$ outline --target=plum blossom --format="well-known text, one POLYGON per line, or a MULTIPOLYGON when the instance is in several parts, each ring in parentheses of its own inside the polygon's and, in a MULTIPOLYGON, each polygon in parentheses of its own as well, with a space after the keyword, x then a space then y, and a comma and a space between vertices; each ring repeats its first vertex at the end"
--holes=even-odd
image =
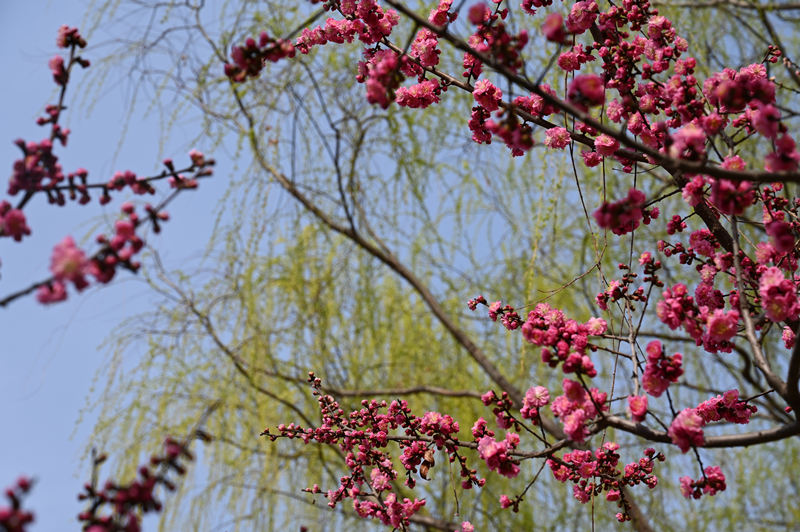
POLYGON ((773 221, 766 224, 766 232, 771 237, 773 246, 776 251, 780 253, 786 253, 792 250, 795 245, 795 237, 790 224, 782 221, 773 221))
POLYGON ((560 127, 554 127, 546 131, 546 137, 544 143, 546 147, 557 149, 562 149, 569 145, 570 139, 571 139, 570 134, 566 128, 560 127))
POLYGON ((684 476, 679 479, 681 492, 684 497, 698 499, 704 494, 712 496, 726 489, 725 477, 718 465, 704 468, 704 477, 695 481, 688 476, 684 476))
POLYGON ((647 356, 647 361, 642 379, 642 386, 647 393, 655 397, 659 397, 669 386, 672 382, 677 382, 678 378, 683 374, 682 363, 682 355, 677 353, 670 357, 664 357, 662 347, 660 341, 654 340, 649 343, 646 348, 647 356))
POLYGON ((673 443, 679 447, 684 454, 693 446, 702 446, 704 442, 703 426, 706 424, 695 408, 687 408, 680 412, 675 418, 669 428, 668 433, 673 443))
POLYGON ((539 408, 547 405, 550 401, 549 391, 544 386, 535 386, 528 389, 523 400, 523 406, 520 412, 524 419, 537 419, 539 415, 539 408))
POLYGON ((71 281, 78 290, 82 290, 89 285, 84 276, 89 272, 89 263, 83 251, 75 245, 75 243, 71 236, 67 236, 59 243, 54 247, 52 256, 50 269, 55 279, 62 282, 67 281, 71 281))
POLYGON ((600 134, 595 140, 595 149, 601 156, 611 156, 619 149, 620 145, 619 141, 606 134, 600 134))
POLYGON ((706 323, 708 338, 714 342, 721 342, 730 340, 736 334, 738 322, 740 316, 738 310, 732 310, 726 313, 721 309, 717 309, 708 314, 706 323))
POLYGON ((789 319, 796 319, 799 311, 795 285, 791 280, 785 278, 783 273, 778 267, 769 267, 762 274, 759 283, 759 294, 761 298, 761 302, 767 317, 774 322, 780 322, 789 319))
POLYGON ((637 423, 644 421, 647 412, 648 400, 647 395, 642 395, 638 396, 634 395, 629 395, 627 400, 629 410, 632 416, 633 421, 637 423))
POLYGON ((18 242, 22 240, 23 236, 31 234, 31 230, 27 224, 26 218, 22 210, 12 208, 10 203, 3 200, 0 204, 0 236, 9 236, 18 242))
POLYGON ((497 110, 502 99, 502 91, 487 79, 481 79, 475 83, 473 94, 475 101, 490 112, 497 110))
POLYGON ((724 419, 730 422, 740 424, 745 424, 749 423, 751 415, 757 411, 757 406, 750 405, 743 401, 739 400, 739 391, 735 389, 727 390, 722 396, 718 395, 701 403, 696 409, 697 413, 702 417, 705 423, 717 421, 724 419))
POLYGON ((643 192, 636 189, 630 189, 627 197, 613 203, 604 202, 602 206, 593 213, 595 219, 601 228, 610 228, 614 234, 623 235, 634 230, 639 226, 640 222, 644 219, 645 223, 649 223, 651 212, 653 216, 657 213, 645 209, 646 198, 643 192))
POLYGON ((584 112, 590 107, 598 106, 603 104, 605 100, 605 89, 603 81, 600 76, 593 74, 582 74, 577 76, 570 82, 567 95, 568 102, 584 112))
POLYGON ((549 41, 559 43, 564 43, 566 40, 566 29, 564 25, 564 21, 562 15, 558 13, 552 13, 546 17, 544 22, 542 25, 542 31, 545 37, 549 41))
POLYGON ((496 471, 500 474, 509 478, 513 478, 517 476, 520 470, 518 461, 509 456, 509 452, 515 450, 519 443, 519 435, 513 432, 507 432, 504 441, 496 441, 493 437, 488 435, 481 438, 478 443, 478 451, 481 458, 485 460, 490 470, 496 471))

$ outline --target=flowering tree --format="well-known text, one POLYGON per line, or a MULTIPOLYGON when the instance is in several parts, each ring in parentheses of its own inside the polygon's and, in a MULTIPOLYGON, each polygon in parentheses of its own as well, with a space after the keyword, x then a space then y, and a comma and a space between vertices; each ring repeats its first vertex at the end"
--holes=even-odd
POLYGON ((393 0, 324 1, 320 12, 292 6, 267 19, 245 2, 233 19, 252 20, 252 38, 209 32, 202 5, 184 7, 213 57, 197 72, 225 74, 200 81, 188 99, 202 109, 220 145, 230 127, 252 155, 246 193, 232 206, 253 219, 229 223, 220 269, 201 287, 168 275, 153 284, 174 304, 162 313, 138 380, 109 384, 123 398, 154 384, 182 394, 157 408, 142 407, 129 423, 103 432, 127 443, 148 419, 179 424, 189 404, 210 394, 226 400, 208 426, 216 441, 208 466, 227 465, 211 483, 242 522, 276 526, 274 513, 245 511, 264 497, 289 493, 300 507, 319 497, 342 512, 398 529, 419 525, 446 530, 563 522, 575 504, 587 504, 575 523, 630 521, 637 530, 716 526, 748 516, 785 528, 800 518, 792 505, 758 506, 758 486, 791 499, 797 488, 781 474, 758 465, 776 455, 788 470, 797 454, 800 354, 795 342, 800 314, 797 298, 798 154, 792 132, 799 69, 781 38, 794 5, 782 7, 731 3, 724 8, 760 17, 768 41, 730 58, 719 68, 693 51, 691 34, 647 0, 556 2, 545 1, 412 4, 393 0), (690 508, 735 490, 724 517, 690 515, 690 508), (297 202, 289 209, 268 193, 274 184, 297 202), (299 473, 310 479, 301 497, 295 483, 299 473), (316 445, 313 451, 298 450, 297 438, 316 445), (250 483, 257 498, 240 497, 250 483), (296 388, 308 380, 310 395, 296 388))

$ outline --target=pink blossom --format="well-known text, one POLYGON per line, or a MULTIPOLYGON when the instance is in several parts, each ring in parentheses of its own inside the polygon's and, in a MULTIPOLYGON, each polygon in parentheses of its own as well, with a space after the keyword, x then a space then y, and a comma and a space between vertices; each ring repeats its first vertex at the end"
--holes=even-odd
POLYGON ((67 296, 65 285, 59 281, 53 281, 52 283, 44 284, 37 290, 36 295, 37 301, 44 304, 49 304, 66 300, 67 296))
POLYGON ((595 140, 595 149, 600 155, 607 156, 611 156, 619 149, 620 145, 619 141, 609 135, 601 134, 595 140))
POLYGON ((474 532, 474 526, 468 521, 463 521, 461 525, 461 532, 474 532))
POLYGON ((606 114, 612 122, 619 123, 622 119, 625 114, 625 110, 622 104, 618 100, 614 99, 607 103, 606 110, 606 114))
POLYGON ((27 224, 25 215, 21 210, 11 208, 11 204, 3 200, 0 204, 0 236, 9 236, 18 242, 22 240, 23 236, 31 234, 31 230, 27 224))
POLYGON ((502 509, 503 508, 508 508, 512 506, 514 502, 506 495, 504 494, 500 496, 499 501, 502 509))
POLYGON ((523 418, 528 419, 537 419, 539 415, 539 408, 548 405, 550 400, 549 391, 544 386, 535 386, 528 389, 523 400, 523 406, 520 411, 523 418))
POLYGON ((773 104, 759 104, 752 110, 748 110, 748 116, 752 125, 760 134, 769 139, 773 139, 777 137, 779 131, 780 117, 780 112, 773 104))
POLYGON ((704 188, 706 181, 703 176, 696 176, 687 182, 682 191, 682 197, 692 207, 696 206, 702 202, 704 198, 704 188))
POLYGON ((797 152, 794 140, 788 134, 784 134, 775 141, 775 151, 767 155, 765 163, 765 169, 770 172, 793 171, 797 169, 800 158, 800 153, 797 152))
POLYGON ((571 51, 567 51, 560 55, 557 62, 560 68, 565 71, 568 72, 579 70, 581 65, 577 54, 571 51))
POLYGON ((725 477, 718 465, 704 468, 704 476, 696 481, 685 475, 679 479, 681 492, 684 497, 698 499, 704 494, 712 496, 726 489, 726 484, 725 477))
POLYGON ((592 335, 597 336, 604 334, 607 330, 607 321, 601 318, 592 317, 586 324, 588 328, 588 333, 592 335))
POLYGON ((790 224, 780 221, 773 221, 766 224, 766 232, 771 237, 774 249, 781 253, 786 253, 792 250, 795 245, 795 237, 790 224))
POLYGON ((778 267, 769 267, 762 274, 759 283, 759 294, 761 298, 762 306, 768 318, 774 322, 780 322, 788 319, 796 319, 798 312, 798 305, 795 286, 793 282, 785 278, 783 273, 778 267))
POLYGON ((502 99, 502 91, 491 83, 488 79, 481 79, 476 82, 473 92, 473 96, 476 102, 490 112, 497 110, 502 99))
POLYGON ((591 168, 597 166, 602 163, 602 158, 600 154, 594 151, 582 151, 581 154, 582 157, 586 166, 591 168))
POLYGON ((662 347, 660 341, 654 340, 649 343, 646 348, 647 356, 647 361, 642 379, 642 387, 649 394, 657 398, 669 387, 670 383, 677 382, 678 378, 683 374, 682 363, 682 355, 677 353, 670 357, 664 357, 662 347))
POLYGON ((642 192, 635 189, 630 189, 627 197, 613 203, 606 202, 592 214, 601 228, 610 228, 614 234, 622 235, 632 231, 638 227, 644 215, 643 209, 646 198, 642 192))
POLYGON ((443 26, 449 22, 454 21, 458 13, 447 13, 452 4, 452 0, 440 0, 439 5, 431 11, 428 18, 429 22, 438 26, 443 26))
POLYGON ((690 123, 673 134, 670 138, 670 145, 667 153, 670 157, 691 160, 701 160, 705 152, 706 133, 694 123, 690 123))
POLYGON ((478 451, 480 456, 487 464, 490 470, 496 471, 500 474, 509 478, 515 478, 519 473, 520 469, 517 461, 510 457, 508 453, 516 448, 519 442, 519 436, 515 433, 507 431, 505 440, 501 441, 497 441, 492 437, 487 435, 480 439, 478 443, 478 451))
POLYGON ((486 126, 487 119, 490 117, 490 113, 483 106, 477 106, 472 109, 471 117, 468 124, 470 131, 472 131, 472 138, 473 142, 490 144, 492 137, 491 133, 486 126))
POLYGON ((64 60, 62 56, 56 55, 51 58, 49 62, 49 66, 54 80, 57 84, 62 86, 66 85, 68 78, 68 74, 64 66, 64 60))
POLYGON ((707 332, 710 339, 715 342, 721 342, 730 340, 736 334, 738 322, 740 316, 738 310, 732 310, 726 313, 722 309, 717 309, 709 314, 706 322, 707 332))
POLYGON ((634 396, 636 395, 628 395, 628 407, 634 422, 639 423, 645 420, 648 404, 648 399, 646 395, 634 396))
POLYGON ((787 349, 791 349, 795 346, 796 336, 790 327, 785 326, 782 331, 782 339, 786 348, 787 349))
POLYGON ((568 130, 562 127, 556 127, 547 130, 544 143, 546 147, 557 149, 564 149, 569 143, 571 138, 568 130))
POLYGON ((566 40, 566 28, 564 27, 564 23, 562 15, 558 13, 552 13, 546 17, 544 22, 542 25, 542 32, 548 41, 559 43, 564 43, 566 40))
POLYGON ((724 179, 713 179, 712 184, 711 202, 723 213, 739 215, 743 213, 746 208, 754 203, 755 199, 755 192, 749 182, 745 181, 735 182, 724 179))
POLYGON ((571 9, 566 22, 567 29, 572 33, 581 34, 591 27, 597 17, 598 7, 594 0, 587 0, 585 1, 579 1, 574 4, 571 9))
POLYGON ((600 76, 593 74, 582 74, 577 76, 570 82, 567 95, 568 101, 577 108, 585 112, 590 107, 598 106, 603 104, 605 100, 605 89, 603 81, 600 76))
POLYGON ((52 256, 50 269, 57 281, 72 281, 78 290, 83 290, 88 284, 84 276, 89 272, 89 266, 84 252, 76 246, 74 241, 71 236, 67 236, 58 244, 54 247, 52 256))
POLYGON ((684 454, 693 446, 702 446, 704 443, 704 435, 702 429, 705 423, 694 408, 687 408, 679 413, 673 421, 669 428, 668 433, 673 443, 677 445, 684 454))

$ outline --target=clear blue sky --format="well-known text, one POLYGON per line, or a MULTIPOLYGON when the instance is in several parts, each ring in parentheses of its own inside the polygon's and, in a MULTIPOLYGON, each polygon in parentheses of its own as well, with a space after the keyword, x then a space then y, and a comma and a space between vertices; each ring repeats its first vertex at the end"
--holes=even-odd
MULTIPOLYGON (((36 513, 35 531, 80 530, 75 517, 84 507, 75 499, 83 482, 89 478, 89 464, 79 462, 95 417, 89 412, 78 425, 81 410, 86 404, 96 373, 108 357, 98 346, 126 316, 145 311, 154 299, 143 282, 122 271, 110 286, 90 289, 77 296, 71 287, 69 301, 44 308, 31 296, 0 311, 0 487, 11 485, 20 474, 35 476, 38 483, 25 505, 36 513)), ((17 138, 39 141, 47 136, 47 129, 34 125, 45 104, 55 102, 56 90, 46 63, 56 53, 55 38, 59 25, 81 26, 88 2, 44 0, 18 1, 0 0, 0 63, 4 79, 0 94, 0 163, 6 172, 0 185, 0 200, 6 199, 6 183, 19 150, 12 142, 17 138)), ((82 166, 89 170, 91 181, 107 180, 115 170, 130 169, 142 174, 154 171, 165 154, 173 157, 178 164, 187 160, 188 147, 180 142, 168 143, 160 154, 158 120, 135 117, 122 146, 118 146, 127 106, 123 88, 105 91, 91 113, 75 104, 78 82, 70 85, 64 125, 73 131, 67 148, 57 148, 65 173, 82 166)), ((7 238, 0 239, 0 297, 47 277, 52 246, 69 233, 90 250, 94 249, 88 237, 108 228, 101 217, 113 221, 123 198, 102 209, 96 202, 86 206, 51 207, 39 197, 25 210, 34 235, 17 244, 7 238)), ((200 253, 210 235, 213 209, 226 180, 222 168, 212 182, 205 181, 199 190, 180 196, 169 210, 173 217, 160 235, 147 239, 161 252, 168 269, 200 253)), ((92 50, 92 44, 110 40, 100 29, 84 55, 91 60, 103 56, 103 50, 92 50)))

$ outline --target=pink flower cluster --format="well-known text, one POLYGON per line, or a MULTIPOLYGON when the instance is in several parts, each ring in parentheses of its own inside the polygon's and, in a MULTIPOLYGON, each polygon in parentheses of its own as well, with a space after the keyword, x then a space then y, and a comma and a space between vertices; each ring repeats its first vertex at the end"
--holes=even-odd
POLYGON ((504 440, 500 441, 495 440, 493 436, 487 435, 483 436, 478 442, 478 452, 480 456, 486 463, 489 469, 509 478, 514 478, 520 473, 519 462, 511 457, 510 453, 516 449, 520 441, 519 434, 512 432, 507 432, 504 440))
MULTIPOLYGON (((463 479, 462 486, 466 489, 484 484, 486 480, 477 478, 475 471, 466 467, 466 459, 458 452, 461 445, 456 436, 460 426, 449 416, 430 411, 421 417, 414 416, 405 401, 362 401, 362 408, 346 414, 332 396, 321 393, 321 381, 311 372, 309 380, 320 407, 322 423, 316 428, 282 424, 277 427, 278 433, 273 435, 268 428, 261 434, 274 441, 279 438, 301 439, 305 443, 316 442, 338 446, 344 454, 349 473, 341 477, 337 488, 327 491, 328 506, 334 507, 346 499, 351 499, 358 514, 363 517, 377 519, 388 526, 402 528, 407 526, 410 518, 425 504, 424 500, 398 499, 391 482, 399 476, 392 466, 391 457, 385 449, 392 439, 403 449, 400 460, 407 472, 405 484, 412 488, 416 485, 414 474, 419 473, 424 479, 434 463, 433 450, 444 450, 450 462, 459 462, 463 479), (369 486, 379 500, 361 498, 365 485, 369 486), (398 429, 404 436, 395 438, 391 433, 398 429)), ((485 452, 495 460, 500 460, 500 455, 485 446, 485 452)), ((305 490, 311 493, 321 493, 319 486, 305 490)))
POLYGON ((642 386, 647 393, 655 397, 659 397, 669 386, 672 383, 677 382, 678 378, 683 375, 682 360, 682 356, 679 352, 669 357, 664 356, 661 343, 655 339, 646 346, 647 360, 644 372, 641 381, 642 386))
POLYGON ((85 48, 87 44, 85 40, 80 34, 78 29, 74 27, 70 27, 66 25, 62 25, 57 31, 56 45, 60 48, 67 48, 74 47, 85 48))
POLYGON ((733 389, 727 391, 721 396, 717 396, 707 400, 698 405, 696 409, 697 414, 707 423, 718 421, 723 419, 730 422, 738 424, 748 424, 751 416, 757 411, 757 407, 740 400, 739 399, 739 390, 733 389))
POLYGON ((491 112, 498 109, 502 100, 503 93, 499 88, 492 84, 489 80, 484 78, 476 82, 473 92, 473 97, 477 103, 483 107, 487 111, 491 112))
POLYGON ((520 411, 522 418, 532 420, 534 424, 537 424, 539 419, 539 410, 540 408, 549 404, 550 400, 549 390, 542 386, 535 386, 528 389, 523 400, 523 405, 520 411))
POLYGON ((704 444, 704 438, 703 427, 706 423, 694 408, 687 408, 680 412, 675 418, 668 429, 668 433, 673 443, 679 447, 684 454, 692 447, 701 446, 704 444))
POLYGON ((679 413, 673 421, 668 431, 670 438, 684 453, 688 451, 690 447, 702 446, 704 442, 703 428, 706 423, 723 420, 739 424, 745 424, 749 423, 751 415, 757 411, 756 407, 740 400, 738 390, 729 390, 721 396, 717 396, 703 402, 695 408, 688 408, 679 413))
POLYGON ((405 528, 408 524, 409 518, 418 512, 425 504, 426 500, 412 499, 404 498, 402 502, 397 500, 397 495, 391 491, 382 502, 377 502, 369 500, 364 500, 357 498, 361 491, 357 488, 352 488, 350 495, 353 499, 353 508, 360 517, 365 518, 374 518, 379 520, 385 525, 397 529, 405 528))
MULTIPOLYGON (((187 442, 178 441, 168 437, 164 444, 165 449, 162 455, 153 455, 148 465, 141 466, 138 470, 140 478, 128 484, 118 484, 109 480, 100 490, 94 483, 87 483, 78 498, 88 502, 90 508, 78 515, 78 519, 83 525, 83 530, 90 532, 141 532, 142 514, 161 511, 162 503, 156 498, 156 491, 160 486, 169 491, 175 491, 175 482, 168 477, 168 473, 172 471, 182 477, 187 471, 185 463, 194 459, 187 442), (103 515, 104 507, 109 507, 108 511, 103 515)), ((195 431, 195 436, 208 442, 210 437, 201 431, 195 431)), ((95 469, 107 458, 103 455, 95 459, 95 469)))
POLYGON ((6 201, 0 201, 0 237, 8 236, 18 242, 22 240, 23 236, 31 234, 31 230, 27 224, 25 215, 21 210, 12 208, 11 204, 6 201))
POLYGON ((614 203, 605 202, 592 214, 600 227, 610 229, 617 235, 623 235, 636 229, 641 222, 648 224, 659 215, 659 211, 656 207, 650 208, 645 208, 646 197, 640 190, 630 189, 626 197, 614 203))
MULTIPOLYGON (((741 317, 739 311, 735 309, 727 311, 723 310, 724 302, 721 292, 713 288, 713 279, 716 272, 716 266, 707 265, 700 269, 705 278, 698 286, 696 290, 697 301, 689 295, 686 286, 680 283, 664 291, 656 309, 659 319, 673 329, 681 327, 694 339, 697 345, 703 345, 704 349, 711 353, 732 351, 731 341, 737 333, 739 321, 741 317)), ((731 266, 719 263, 725 270, 731 266)), ((736 301, 732 297, 731 305, 736 306, 736 301)))
MULTIPOLYGON (((377 104, 384 108, 388 108, 394 98, 395 91, 403 80, 403 75, 399 70, 401 66, 401 57, 391 50, 376 50, 370 49, 365 51, 366 61, 360 62, 358 66, 359 73, 356 80, 360 83, 365 83, 367 92, 367 100, 371 103, 377 104)), ((402 60, 407 62, 407 58, 403 55, 402 60)))
POLYGON ((457 19, 458 12, 450 13, 449 10, 452 4, 452 0, 440 0, 438 5, 436 8, 432 9, 429 15, 428 20, 432 23, 439 26, 443 26, 457 19))
POLYGON ((524 338, 529 342, 542 348, 541 356, 543 362, 554 368, 563 363, 563 372, 568 373, 578 372, 592 378, 596 375, 596 370, 590 357, 586 354, 586 350, 589 345, 588 339, 589 335, 598 336, 604 334, 607 328, 606 322, 602 319, 594 318, 583 324, 571 319, 567 319, 561 310, 554 309, 545 303, 541 303, 528 313, 526 321, 522 324, 521 331, 524 338))
POLYGON ((725 179, 712 179, 711 202, 719 211, 725 214, 741 215, 747 208, 755 202, 755 191, 748 181, 733 182, 725 179))
POLYGON ((396 103, 401 106, 412 108, 426 108, 431 105, 439 102, 442 89, 437 79, 423 81, 417 84, 407 87, 401 87, 397 89, 395 93, 396 103))
POLYGON ((584 504, 605 491, 607 501, 616 502, 623 510, 615 516, 621 522, 630 520, 630 505, 621 495, 621 487, 645 484, 652 490, 657 484, 658 480, 653 471, 655 461, 664 461, 665 457, 651 448, 646 449, 642 458, 637 462, 627 464, 622 472, 618 467, 620 456, 617 452, 620 446, 613 442, 607 442, 593 453, 588 450, 577 450, 564 454, 563 459, 551 458, 547 461, 555 479, 561 482, 573 482, 573 496, 584 504))
POLYGON ((258 76, 267 61, 274 62, 287 57, 295 57, 295 46, 283 39, 276 39, 270 36, 266 32, 262 32, 257 43, 254 38, 248 38, 243 46, 233 46, 231 53, 232 63, 226 63, 224 70, 226 76, 236 82, 242 82, 249 78, 254 78, 258 76))
POLYGON ((796 320, 800 311, 796 293, 796 284, 792 280, 786 279, 782 271, 776 267, 771 267, 764 270, 759 281, 759 294, 766 316, 772 321, 777 323, 786 320, 796 320))
POLYGON ((428 68, 435 67, 439 62, 439 56, 441 51, 438 47, 438 37, 434 33, 427 29, 423 29, 419 31, 412 44, 409 56, 418 60, 420 65, 428 68))
POLYGON ((726 489, 725 477, 718 465, 704 468, 702 479, 694 480, 687 476, 684 476, 679 479, 681 492, 684 497, 698 499, 704 494, 712 496, 726 489))
POLYGON ((0 506, 0 526, 4 532, 25 532, 30 524, 34 522, 34 514, 22 508, 22 499, 30 491, 33 481, 26 477, 20 477, 17 481, 15 486, 5 489, 5 495, 8 500, 9 506, 0 506))
POLYGON ((8 194, 14 196, 20 191, 31 192, 54 187, 64 179, 62 168, 53 152, 53 144, 51 140, 45 139, 38 143, 32 142, 26 143, 21 139, 14 142, 23 151, 23 157, 13 163, 13 172, 9 181, 8 194))
MULTIPOLYGON (((40 286, 36 294, 37 300, 42 303, 54 303, 67 299, 66 283, 71 281, 77 290, 81 291, 89 285, 85 275, 93 275, 99 283, 110 283, 119 265, 135 272, 139 267, 139 263, 132 260, 133 256, 143 248, 144 242, 135 232, 140 220, 132 204, 127 203, 122 205, 122 212, 126 217, 115 222, 115 234, 110 240, 104 235, 98 236, 97 240, 103 247, 93 258, 87 258, 83 250, 79 249, 69 235, 53 248, 50 270, 53 275, 52 280, 40 286)), ((149 207, 148 214, 154 225, 169 218, 166 212, 157 212, 149 207)))
POLYGON ((516 113, 509 111, 504 112, 505 117, 502 121, 486 120, 484 126, 486 131, 502 139, 510 150, 512 156, 520 156, 524 154, 533 147, 534 143, 532 132, 532 128, 529 124, 520 122, 516 113))
POLYGON ((580 383, 565 378, 562 382, 564 394, 555 398, 550 406, 554 415, 562 421, 565 431, 570 439, 579 443, 584 441, 589 434, 587 423, 599 415, 598 407, 601 411, 607 411, 609 407, 606 403, 607 394, 591 387, 588 394, 580 383))

